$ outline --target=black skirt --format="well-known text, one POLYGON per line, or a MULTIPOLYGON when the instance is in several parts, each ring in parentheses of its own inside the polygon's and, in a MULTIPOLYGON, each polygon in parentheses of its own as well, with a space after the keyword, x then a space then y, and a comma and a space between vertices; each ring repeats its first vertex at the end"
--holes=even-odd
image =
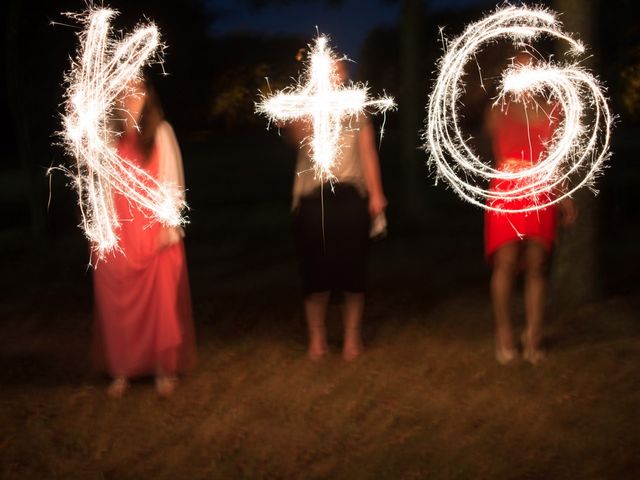
POLYGON ((297 209, 294 214, 294 228, 300 263, 300 269, 305 295, 316 292, 335 291, 364 293, 366 285, 366 276, 369 241, 370 217, 368 211, 368 200, 360 195, 358 191, 353 185, 336 183, 332 191, 330 186, 325 184, 323 193, 319 188, 310 195, 301 198, 297 209))

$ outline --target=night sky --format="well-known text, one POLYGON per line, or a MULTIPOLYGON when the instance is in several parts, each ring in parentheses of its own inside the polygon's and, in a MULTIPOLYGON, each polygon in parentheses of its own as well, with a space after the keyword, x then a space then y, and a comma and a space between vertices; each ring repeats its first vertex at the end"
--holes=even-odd
MULTIPOLYGON (((320 32, 331 37, 334 48, 354 60, 358 60, 359 53, 365 39, 370 30, 377 27, 392 27, 398 23, 401 2, 377 0, 370 1, 354 0, 345 0, 335 7, 321 1, 311 2, 293 2, 289 5, 276 5, 259 8, 249 6, 247 2, 232 0, 208 0, 212 9, 219 12, 219 19, 212 29, 215 35, 222 35, 234 32, 261 32, 269 34, 291 34, 309 36, 315 35, 317 27, 320 32)), ((488 0, 430 0, 424 2, 425 9, 436 11, 475 6, 485 6, 488 10, 494 7, 496 2, 488 0)))

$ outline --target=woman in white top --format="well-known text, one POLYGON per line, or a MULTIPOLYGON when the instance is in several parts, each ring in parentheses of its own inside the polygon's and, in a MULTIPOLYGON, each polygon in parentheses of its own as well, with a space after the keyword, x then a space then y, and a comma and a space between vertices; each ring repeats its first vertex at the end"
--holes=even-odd
MULTIPOLYGON (((299 256, 304 295, 304 306, 309 335, 308 355, 313 360, 318 360, 328 353, 326 334, 325 319, 331 292, 343 293, 344 299, 343 309, 344 331, 343 359, 350 361, 356 358, 362 353, 361 326, 364 306, 369 239, 371 220, 382 215, 387 205, 382 185, 374 129, 366 117, 362 116, 345 121, 336 165, 332 172, 336 178, 332 185, 324 183, 314 175, 308 148, 304 145, 299 149, 293 191, 294 227, 299 256)), ((308 126, 299 122, 290 129, 290 133, 298 143, 309 134, 308 126)), ((348 78, 344 62, 337 62, 336 68, 342 83, 348 78)))

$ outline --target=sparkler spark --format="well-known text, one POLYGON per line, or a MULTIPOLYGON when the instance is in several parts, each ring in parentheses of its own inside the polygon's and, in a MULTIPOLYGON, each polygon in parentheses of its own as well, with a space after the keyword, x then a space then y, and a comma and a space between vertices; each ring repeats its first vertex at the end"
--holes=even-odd
POLYGON ((288 121, 311 118, 313 130, 311 137, 307 139, 316 177, 322 180, 331 180, 335 178, 332 171, 339 148, 339 143, 343 127, 342 123, 345 118, 356 116, 366 111, 383 113, 396 107, 393 98, 386 96, 376 99, 369 99, 367 85, 351 83, 347 86, 342 86, 336 68, 337 62, 345 59, 337 59, 329 47, 327 37, 320 35, 311 48, 307 70, 298 84, 266 97, 256 105, 256 112, 265 115, 272 121, 288 121))
POLYGON ((62 138, 69 152, 76 160, 75 172, 61 167, 71 178, 78 195, 82 216, 82 228, 94 246, 99 259, 117 247, 119 221, 113 200, 113 193, 118 192, 142 209, 151 220, 174 226, 182 224, 181 211, 185 205, 176 186, 161 184, 141 168, 119 156, 113 144, 114 134, 108 127, 118 100, 131 93, 130 83, 139 77, 141 68, 151 60, 161 45, 157 28, 152 24, 141 26, 128 36, 120 40, 112 39, 110 21, 118 12, 101 8, 89 10, 82 14, 68 14, 86 26, 79 35, 80 45, 78 52, 66 77, 67 90, 65 95, 62 138))
POLYGON ((537 210, 561 201, 586 185, 591 185, 609 155, 612 115, 598 81, 588 72, 574 63, 559 65, 541 61, 537 66, 513 66, 503 73, 497 104, 510 98, 522 102, 527 92, 541 94, 558 103, 564 115, 547 149, 546 156, 526 169, 515 172, 500 171, 484 163, 469 147, 458 124, 458 108, 463 87, 464 66, 481 50, 483 45, 501 38, 508 38, 521 45, 545 35, 568 43, 572 55, 583 54, 584 48, 579 42, 563 32, 553 13, 545 9, 508 6, 467 27, 464 32, 450 43, 439 63, 439 75, 430 97, 427 109, 426 129, 423 135, 430 165, 435 167, 437 178, 442 178, 465 200, 483 208, 500 212, 524 212, 537 210), (517 180, 512 190, 492 191, 485 187, 492 179, 517 180), (517 207, 509 206, 510 201, 525 199, 532 201, 527 208, 516 202, 517 207))

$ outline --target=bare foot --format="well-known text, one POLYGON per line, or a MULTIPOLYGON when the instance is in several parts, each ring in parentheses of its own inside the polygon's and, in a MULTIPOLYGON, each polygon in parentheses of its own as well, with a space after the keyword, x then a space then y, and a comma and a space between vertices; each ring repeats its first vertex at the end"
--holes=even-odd
POLYGON ((518 354, 517 350, 514 348, 505 348, 497 345, 495 354, 496 360, 502 365, 506 365, 511 363, 517 358, 518 354))
POLYGON ((498 328, 496 334, 496 342, 495 359, 502 365, 506 365, 512 363, 518 356, 518 351, 514 343, 512 333, 510 328, 498 328))
POLYGON ((533 365, 537 365, 543 362, 546 358, 546 352, 541 349, 528 349, 523 351, 523 357, 525 360, 533 365))
POLYGON ((526 329, 522 334, 521 339, 523 350, 523 357, 525 360, 533 365, 536 365, 542 362, 546 359, 546 354, 545 350, 540 347, 539 342, 537 344, 532 341, 530 333, 526 329))
POLYGON ((326 345, 318 344, 320 345, 309 345, 307 354, 310 360, 314 361, 318 361, 324 358, 328 354, 328 349, 326 345))
POLYGON ((155 385, 156 383, 156 390, 159 396, 164 397, 168 397, 172 395, 175 391, 178 384, 178 380, 176 376, 172 375, 161 374, 156 376, 155 385))
POLYGON ((129 387, 128 380, 124 377, 116 377, 110 384, 107 389, 107 393, 109 397, 116 399, 122 398, 126 392, 129 387))
POLYGON ((344 344, 342 355, 343 359, 348 362, 353 361, 362 355, 363 349, 361 342, 350 342, 344 344))

